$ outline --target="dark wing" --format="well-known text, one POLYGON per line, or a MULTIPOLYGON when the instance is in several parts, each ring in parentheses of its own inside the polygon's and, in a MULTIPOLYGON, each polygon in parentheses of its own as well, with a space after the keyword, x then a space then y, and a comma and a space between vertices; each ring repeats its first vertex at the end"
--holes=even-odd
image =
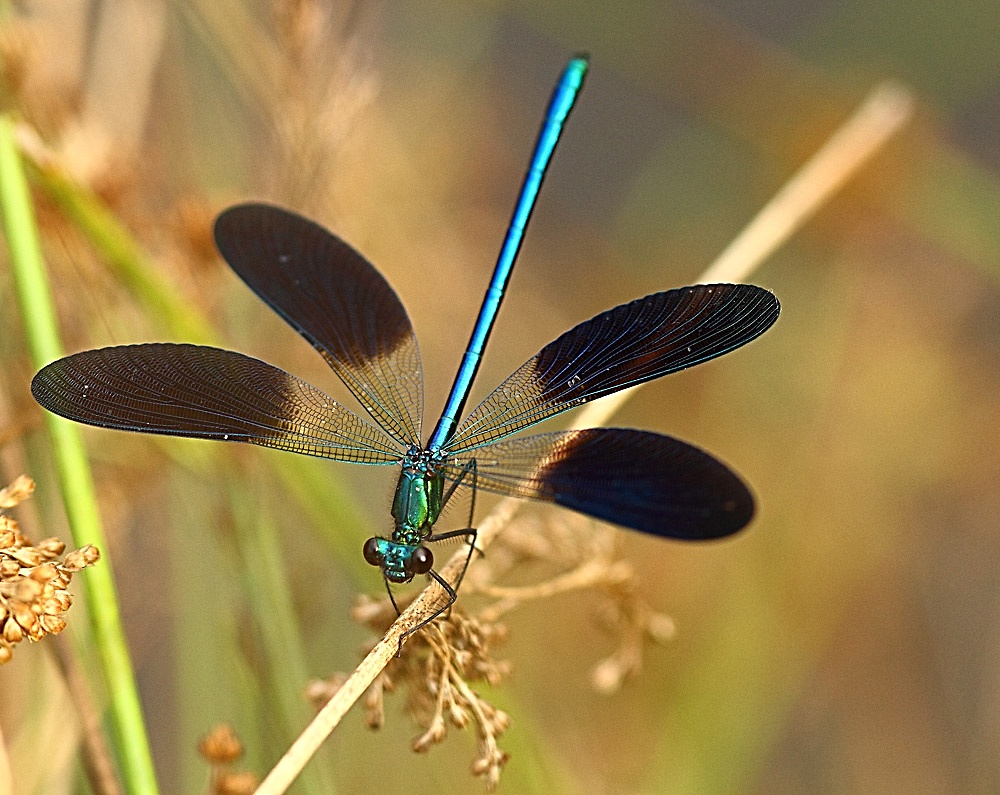
POLYGON ((696 365, 740 347, 760 335, 775 322, 779 313, 779 302, 769 291, 752 285, 715 284, 687 287, 654 294, 608 310, 574 327, 541 350, 504 381, 462 422, 446 449, 455 453, 474 449, 561 412, 600 397, 696 365))
POLYGON ((215 241, 223 257, 249 287, 319 351, 369 414, 395 439, 404 445, 419 444, 423 397, 422 372, 417 343, 404 307, 383 276, 359 253, 321 226, 281 208, 257 203, 232 207, 221 214, 215 224, 215 241))
POLYGON ((197 345, 149 344, 89 350, 52 362, 36 374, 30 387, 36 400, 45 408, 68 419, 107 428, 188 437, 244 442, 310 455, 366 464, 391 464, 402 459, 396 444, 383 432, 311 385, 276 367, 235 352, 197 345))
POLYGON ((475 460, 475 486, 496 493, 551 502, 624 527, 663 537, 690 540, 714 539, 735 533, 749 523, 754 513, 754 500, 746 485, 729 468, 704 451, 673 438, 649 432, 625 429, 591 429, 535 435, 499 442, 450 459, 446 476, 455 480, 470 460, 475 460))

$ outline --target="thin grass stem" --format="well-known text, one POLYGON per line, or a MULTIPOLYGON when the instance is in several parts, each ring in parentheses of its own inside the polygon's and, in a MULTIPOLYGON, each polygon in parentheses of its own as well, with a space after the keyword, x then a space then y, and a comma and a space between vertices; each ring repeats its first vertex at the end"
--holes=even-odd
MULTIPOLYGON (((113 739, 126 791, 154 795, 158 790, 134 675, 120 618, 117 595, 107 545, 99 515, 91 474, 79 429, 71 422, 46 412, 45 420, 50 437, 65 509, 76 546, 96 545, 104 556, 103 565, 92 567, 84 583, 84 594, 90 616, 93 641, 109 693, 113 739)), ((40 367, 63 354, 56 319, 23 164, 15 141, 15 123, 9 115, 0 117, 0 204, 14 282, 28 345, 35 367, 40 367)))

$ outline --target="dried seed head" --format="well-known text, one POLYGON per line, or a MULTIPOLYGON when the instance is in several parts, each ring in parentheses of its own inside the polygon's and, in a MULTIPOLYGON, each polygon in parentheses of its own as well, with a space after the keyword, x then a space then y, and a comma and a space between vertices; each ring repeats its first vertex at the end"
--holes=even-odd
POLYGON ((20 625, 10 616, 4 623, 2 632, 3 640, 11 645, 15 645, 23 640, 24 633, 20 625))
POLYGON ((28 575, 32 581, 44 584, 58 577, 59 571, 53 563, 46 563, 34 568, 28 575))
POLYGON ((198 753, 212 765, 211 784, 208 792, 212 795, 249 795, 257 788, 258 776, 248 772, 234 771, 225 769, 243 755, 244 747, 234 730, 229 724, 219 724, 198 742, 198 753))
POLYGON ((48 559, 56 558, 64 553, 66 547, 65 543, 55 537, 45 539, 35 546, 48 559))
POLYGON ((17 560, 10 558, 4 558, 0 560, 0 579, 5 580, 11 580, 19 576, 21 571, 22 566, 17 560))
POLYGON ((60 616, 56 615, 44 615, 40 617, 39 622, 45 633, 52 634, 58 634, 64 630, 67 624, 65 620, 60 616))
POLYGON ((30 496, 34 489, 35 485, 33 480, 25 475, 21 475, 10 484, 4 488, 0 488, 0 509, 6 509, 14 507, 22 502, 30 496))
POLYGON ((63 570, 72 573, 81 570, 87 566, 95 564, 100 558, 99 550, 95 546, 88 544, 78 550, 71 551, 66 557, 63 566, 63 570))
POLYGON ((501 710, 497 710, 493 720, 496 734, 501 734, 509 728, 511 721, 509 714, 501 710))
POLYGON ((469 718, 469 711, 457 701, 452 701, 449 706, 449 717, 453 725, 460 729, 464 728, 468 724, 469 718))
MULTIPOLYGON (((489 556, 477 561, 463 581, 463 592, 493 601, 472 616, 464 613, 465 598, 451 608, 448 617, 437 620, 410 638, 400 658, 392 662, 393 676, 407 694, 406 709, 425 730, 412 744, 418 753, 443 740, 449 727, 474 729, 479 741, 471 772, 485 779, 488 790, 495 788, 508 757, 497 744, 510 725, 511 717, 488 702, 473 689, 473 683, 484 681, 495 687, 511 673, 510 663, 493 657, 493 649, 507 638, 507 628, 499 619, 519 605, 569 591, 592 589, 607 598, 602 623, 617 636, 619 648, 593 670, 595 687, 604 692, 613 691, 641 667, 643 643, 648 639, 666 640, 674 633, 671 619, 656 613, 640 597, 633 567, 619 558, 614 532, 584 518, 569 519, 543 527, 524 518, 506 527, 503 535, 489 547, 489 556), (505 586, 497 584, 501 576, 524 560, 536 560, 557 571, 550 581, 531 586, 505 586)), ((354 617, 381 632, 396 616, 388 599, 359 601, 354 617)))
POLYGON ((11 618, 17 622, 22 628, 30 633, 31 630, 37 622, 37 618, 32 609, 32 606, 19 600, 12 601, 9 607, 11 618))
POLYGON ((649 618, 647 625, 647 630, 650 636, 657 642, 664 643, 672 639, 676 633, 676 625, 673 619, 666 615, 659 613, 653 613, 649 618))
POLYGON ((251 795, 257 788, 259 781, 257 776, 248 772, 228 772, 219 776, 215 783, 214 792, 218 795, 251 795))
POLYGON ((491 792, 495 790, 503 767, 509 759, 509 755, 501 751, 495 745, 487 744, 482 750, 481 755, 474 760, 471 766, 471 771, 474 776, 485 778, 487 790, 491 792))
POLYGON ((33 547, 16 547, 7 551, 8 555, 25 567, 32 567, 37 566, 43 562, 43 557, 41 552, 33 547))
MULTIPOLYGON (((402 656, 394 660, 372 687, 365 699, 368 725, 380 725, 384 721, 383 696, 397 685, 406 690, 406 709, 425 730, 412 741, 413 751, 421 753, 446 740, 449 727, 474 729, 480 741, 479 757, 488 783, 497 780, 505 755, 497 749, 496 738, 509 726, 510 718, 486 701, 469 684, 483 680, 498 683, 511 666, 493 658, 491 646, 495 641, 506 637, 506 629, 494 622, 470 617, 455 606, 447 620, 435 621, 425 630, 413 636, 404 648, 402 656), (379 721, 373 720, 377 704, 379 721)), ((379 613, 377 609, 365 610, 367 615, 379 613)))
POLYGON ((440 743, 445 737, 447 733, 447 729, 443 720, 440 715, 436 715, 428 728, 425 732, 414 739, 412 746, 413 750, 418 753, 422 753, 427 751, 434 744, 440 743))
POLYGON ((224 723, 216 726, 198 742, 198 753, 209 762, 224 764, 230 763, 240 758, 244 752, 243 746, 231 725, 224 723))
POLYGON ((484 775, 487 771, 491 761, 485 757, 476 757, 471 764, 471 771, 473 775, 478 777, 484 775))
POLYGON ((24 602, 34 602, 41 596, 46 587, 40 582, 31 578, 29 573, 27 576, 20 577, 13 581, 12 586, 9 590, 13 591, 13 597, 24 602))
POLYGON ((54 614, 67 612, 70 608, 72 604, 72 598, 68 591, 62 590, 56 590, 53 595, 51 600, 54 604, 54 607, 50 608, 47 603, 45 610, 46 613, 54 614))
MULTIPOLYGON (((19 532, 17 521, 0 514, 0 664, 11 660, 14 645, 26 638, 36 642, 49 634, 61 632, 67 626, 63 615, 70 607, 72 600, 67 590, 74 572, 94 563, 99 557, 98 551, 90 544, 60 560, 65 551, 65 543, 51 537, 35 545, 19 532)), ((30 495, 34 485, 30 479, 22 477, 0 492, 0 508, 15 505, 30 495)))
POLYGON ((620 689, 624 676, 620 663, 615 657, 610 657, 598 663, 593 669, 591 675, 591 682, 593 687, 597 692, 608 695, 613 693, 620 689))

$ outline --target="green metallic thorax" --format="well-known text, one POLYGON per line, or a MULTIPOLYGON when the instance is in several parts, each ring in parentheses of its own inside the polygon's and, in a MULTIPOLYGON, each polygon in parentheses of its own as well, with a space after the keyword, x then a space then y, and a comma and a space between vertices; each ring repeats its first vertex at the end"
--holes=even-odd
POLYGON ((418 457, 405 463, 395 490, 392 509, 395 527, 392 538, 394 542, 409 545, 416 545, 430 534, 432 528, 441 513, 444 483, 442 475, 437 472, 435 466, 424 457, 418 457))

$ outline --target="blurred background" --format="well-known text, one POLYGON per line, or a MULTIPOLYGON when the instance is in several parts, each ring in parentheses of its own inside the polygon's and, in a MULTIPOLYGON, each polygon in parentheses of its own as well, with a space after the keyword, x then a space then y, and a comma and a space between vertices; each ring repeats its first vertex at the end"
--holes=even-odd
MULTIPOLYGON (((376 264, 404 300, 423 349, 427 427, 436 419, 475 315, 554 81, 571 53, 589 51, 592 70, 554 161, 473 396, 473 403, 546 342, 601 309, 692 281, 881 80, 896 79, 914 93, 912 122, 750 278, 780 296, 783 317, 762 339, 727 357, 645 387, 611 422, 676 435, 718 454, 754 486, 760 513, 739 537, 705 546, 662 541, 620 531, 621 554, 639 571, 642 596, 677 622, 674 641, 646 649, 643 671, 612 697, 593 692, 589 672, 615 645, 595 618, 602 597, 583 593, 527 606, 509 618, 512 677, 487 695, 514 719, 501 744, 510 754, 501 793, 996 793, 1000 787, 1000 288, 1000 12, 990 0, 842 0, 838 2, 339 2, 319 0, 120 0, 114 3, 32 0, 2 4, 3 105, 20 114, 59 169, 106 205, 146 252, 142 273, 125 270, 76 223, 50 184, 35 181, 37 205, 67 350, 143 341, 191 341, 196 317, 219 344, 276 364, 343 398, 324 362, 236 279, 213 251, 210 222, 228 204, 256 198, 287 205, 335 230, 376 264), (178 317, 150 298, 149 278, 184 306, 178 317)), ((387 530, 394 473, 250 449, 86 430, 162 791, 203 792, 206 772, 193 747, 215 722, 231 721, 250 749, 246 767, 265 773, 311 714, 303 701, 276 703, 275 679, 297 693, 307 678, 353 669, 370 634, 347 617, 356 592, 380 593, 381 580, 359 555, 365 537, 387 530), (259 578, 278 577, 288 601, 262 604, 259 578), (295 640, 282 658, 268 652, 275 634, 295 640)), ((477 792, 468 770, 476 738, 459 731, 421 757, 408 750, 417 730, 393 697, 383 731, 367 732, 358 708, 324 747, 298 792, 477 792)), ((78 769, 79 725, 45 643, 21 649, 0 673, 1 721, 19 793, 87 792, 78 769)), ((33 372, 12 298, 0 318, 0 481, 28 471, 39 483, 34 500, 17 514, 29 536, 67 535, 40 411, 27 390, 33 372)), ((530 505, 525 512, 558 522, 560 510, 530 505)), ((8 268, 0 266, 0 290, 11 296, 8 268)))

